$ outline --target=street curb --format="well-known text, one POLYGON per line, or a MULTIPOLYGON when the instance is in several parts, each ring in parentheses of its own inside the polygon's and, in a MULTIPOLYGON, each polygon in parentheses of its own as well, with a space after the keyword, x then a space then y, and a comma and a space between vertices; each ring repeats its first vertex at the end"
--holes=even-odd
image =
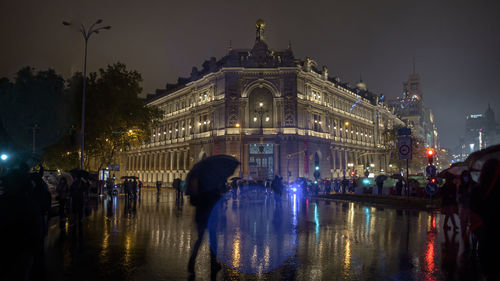
MULTIPOLYGON (((434 208, 429 208, 427 203, 423 206, 418 206, 414 205, 410 206, 398 205, 392 205, 388 203, 376 202, 365 200, 361 200, 365 198, 350 195, 349 197, 358 199, 356 200, 350 200, 346 198, 334 198, 330 197, 330 196, 314 196, 310 198, 314 199, 336 201, 349 203, 353 203, 364 204, 377 207, 391 208, 396 209, 408 210, 431 211, 440 211, 440 208, 434 205, 433 204, 434 208)), ((399 200, 393 202, 402 203, 409 202, 404 199, 399 200)), ((390 200, 391 198, 385 198, 390 200)))

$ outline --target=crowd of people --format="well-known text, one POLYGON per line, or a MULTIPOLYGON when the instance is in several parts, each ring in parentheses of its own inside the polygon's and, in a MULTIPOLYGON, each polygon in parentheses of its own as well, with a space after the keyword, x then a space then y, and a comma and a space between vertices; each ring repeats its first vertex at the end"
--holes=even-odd
POLYGON ((481 170, 478 182, 473 181, 469 171, 464 171, 458 176, 449 173, 444 176, 446 181, 442 188, 441 192, 442 198, 442 212, 445 216, 443 226, 444 231, 454 233, 459 232, 464 245, 466 254, 470 254, 470 257, 478 257, 480 262, 483 267, 488 280, 498 280, 500 275, 495 268, 496 263, 494 258, 500 249, 500 231, 497 225, 500 212, 500 204, 498 203, 500 191, 500 161, 496 159, 491 159, 485 162, 481 170))

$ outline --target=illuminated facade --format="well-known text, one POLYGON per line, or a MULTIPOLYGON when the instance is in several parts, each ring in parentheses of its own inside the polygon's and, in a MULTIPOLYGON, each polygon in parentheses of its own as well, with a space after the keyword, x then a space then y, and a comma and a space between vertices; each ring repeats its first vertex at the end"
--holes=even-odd
POLYGON ((408 80, 403 83, 403 95, 387 102, 391 109, 408 127, 412 129, 412 136, 424 142, 426 146, 439 148, 437 127, 434 120, 434 116, 431 109, 423 107, 423 95, 420 75, 414 72, 408 76, 408 80))
POLYGON ((264 39, 264 21, 258 21, 256 25, 256 39, 252 49, 229 49, 228 54, 219 60, 212 58, 204 63, 201 71, 194 66, 190 78, 179 78, 177 85, 170 85, 148 97, 148 105, 158 107, 164 111, 164 117, 154 131, 151 142, 125 152, 123 165, 129 175, 137 175, 144 181, 150 183, 157 181, 170 182, 177 177, 184 178, 192 165, 207 156, 218 154, 232 155, 241 161, 239 174, 256 179, 266 179, 278 175, 290 180, 300 177, 312 178, 315 167, 319 168, 322 178, 342 177, 345 172, 347 176, 354 170, 361 171, 363 166, 374 164, 376 171, 385 168, 389 145, 384 142, 383 133, 397 123, 402 123, 388 108, 378 102, 378 97, 366 90, 365 84, 352 88, 329 75, 326 66, 319 70, 316 63, 308 57, 303 60, 295 59, 290 44, 286 50, 270 50, 264 39))

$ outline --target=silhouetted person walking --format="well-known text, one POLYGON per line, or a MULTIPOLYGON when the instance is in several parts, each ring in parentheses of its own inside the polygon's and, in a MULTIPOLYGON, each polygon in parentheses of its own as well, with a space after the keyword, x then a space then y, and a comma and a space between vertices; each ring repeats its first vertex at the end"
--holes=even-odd
POLYGON ((69 187, 67 181, 65 177, 61 177, 58 184, 56 188, 57 195, 57 199, 59 204, 59 220, 62 226, 62 224, 66 219, 67 198, 69 195, 69 187))
POLYGON ((446 181, 441 190, 442 194, 442 212, 445 216, 443 226, 445 230, 449 229, 448 225, 448 221, 451 219, 452 224, 455 231, 457 231, 457 225, 454 216, 457 212, 456 191, 456 186, 454 182, 454 176, 448 173, 445 178, 446 181))

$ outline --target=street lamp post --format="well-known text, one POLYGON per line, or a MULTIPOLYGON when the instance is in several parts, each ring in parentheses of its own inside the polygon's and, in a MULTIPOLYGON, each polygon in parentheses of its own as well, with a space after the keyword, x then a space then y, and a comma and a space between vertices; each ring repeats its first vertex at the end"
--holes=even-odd
POLYGON ((268 112, 268 110, 265 110, 263 107, 263 102, 260 102, 259 105, 259 109, 254 111, 256 112, 255 113, 259 115, 260 121, 260 134, 263 134, 263 118, 264 114, 268 112))
POLYGON ((240 177, 243 177, 244 169, 243 165, 244 161, 243 156, 242 150, 243 152, 243 144, 242 133, 242 129, 243 129, 239 123, 238 123, 235 125, 238 129, 239 127, 240 141, 239 153, 240 163, 240 177))
MULTIPOLYGON (((83 169, 84 167, 84 144, 85 120, 86 86, 86 75, 87 53, 87 47, 89 38, 93 33, 98 34, 100 30, 107 30, 111 29, 111 26, 97 26, 102 23, 102 19, 98 19, 88 30, 82 23, 79 30, 83 36, 85 45, 84 48, 84 59, 83 80, 82 103, 81 126, 81 149, 80 168, 83 169)), ((63 25, 67 26, 71 26, 71 23, 63 21, 63 25)))

